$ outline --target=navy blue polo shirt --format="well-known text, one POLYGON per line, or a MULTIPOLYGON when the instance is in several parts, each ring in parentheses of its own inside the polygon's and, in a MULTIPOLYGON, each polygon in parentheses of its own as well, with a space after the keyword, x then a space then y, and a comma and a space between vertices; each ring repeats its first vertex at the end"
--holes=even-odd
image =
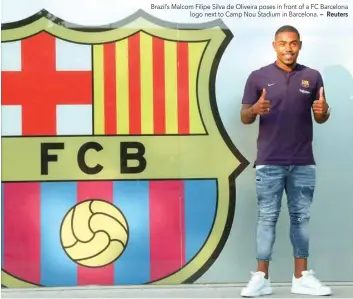
POLYGON ((264 87, 266 90, 266 99, 270 101, 272 108, 268 114, 260 116, 259 125, 259 133, 257 143, 257 154, 256 165, 311 165, 315 164, 312 147, 313 133, 312 106, 314 100, 319 99, 319 90, 323 85, 323 81, 320 73, 316 70, 310 68, 303 65, 297 64, 293 71, 287 72, 278 67, 276 63, 272 63, 257 70, 252 72, 247 80, 242 101, 243 104, 255 104, 258 100, 264 87))

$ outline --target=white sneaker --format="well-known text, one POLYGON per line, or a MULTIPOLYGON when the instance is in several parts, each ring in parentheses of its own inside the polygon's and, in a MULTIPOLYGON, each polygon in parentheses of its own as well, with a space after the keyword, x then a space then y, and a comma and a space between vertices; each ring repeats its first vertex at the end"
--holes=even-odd
POLYGON ((265 278, 265 273, 263 272, 251 272, 252 276, 249 282, 245 288, 241 291, 241 296, 244 297, 255 297, 272 294, 272 289, 270 284, 270 280, 265 278))
POLYGON ((332 294, 331 288, 327 286, 326 286, 317 279, 314 275, 314 271, 310 270, 308 271, 303 271, 302 273, 302 277, 298 278, 298 279, 294 277, 293 275, 291 292, 294 294, 308 295, 321 296, 327 296, 332 294))

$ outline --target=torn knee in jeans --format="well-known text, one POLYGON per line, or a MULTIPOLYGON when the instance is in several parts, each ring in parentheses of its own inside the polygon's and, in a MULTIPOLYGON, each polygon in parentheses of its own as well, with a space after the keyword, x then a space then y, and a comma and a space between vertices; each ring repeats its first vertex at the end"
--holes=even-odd
POLYGON ((306 215, 301 216, 295 215, 290 215, 290 220, 292 224, 304 224, 309 222, 310 218, 310 216, 306 215))
POLYGON ((268 212, 262 211, 260 209, 258 216, 258 223, 259 223, 266 226, 275 226, 278 220, 280 212, 279 210, 277 211, 273 210, 275 211, 268 212))

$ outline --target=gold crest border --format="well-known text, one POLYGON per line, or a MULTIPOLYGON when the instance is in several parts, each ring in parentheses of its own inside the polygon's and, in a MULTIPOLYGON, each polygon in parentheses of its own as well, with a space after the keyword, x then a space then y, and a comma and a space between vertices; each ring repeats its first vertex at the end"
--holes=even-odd
MULTIPOLYGON (((209 236, 200 250, 191 261, 179 270, 160 280, 148 282, 152 284, 169 284, 192 283, 200 277, 210 268, 221 252, 229 235, 232 226, 235 208, 235 178, 250 164, 233 144, 223 125, 218 111, 215 94, 215 82, 219 63, 222 56, 233 36, 221 20, 212 21, 206 23, 182 24, 167 22, 154 17, 144 11, 140 10, 119 22, 102 27, 85 27, 65 22, 57 18, 44 9, 33 16, 18 22, 2 24, 2 42, 9 42, 30 37, 44 30, 53 35, 66 41, 90 45, 107 43, 124 39, 140 31, 169 41, 208 42, 199 70, 198 84, 207 82, 207 88, 198 88, 198 97, 202 99, 199 104, 209 136, 213 138, 214 143, 219 151, 227 155, 220 158, 228 164, 224 174, 217 174, 218 196, 215 220, 209 236)), ((2 284, 6 287, 36 287, 40 286, 21 280, 2 269, 2 284)))

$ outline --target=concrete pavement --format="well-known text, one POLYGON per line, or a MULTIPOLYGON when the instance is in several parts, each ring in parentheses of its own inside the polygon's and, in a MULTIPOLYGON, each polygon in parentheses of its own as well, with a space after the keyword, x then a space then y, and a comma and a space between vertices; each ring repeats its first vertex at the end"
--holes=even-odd
MULTIPOLYGON (((2 289, 2 297, 5 298, 240 298, 240 292, 243 285, 227 284, 194 284, 190 285, 164 286, 130 286, 108 287, 100 287, 96 286, 69 288, 50 288, 28 289, 2 289)), ((329 284, 332 288, 334 293, 332 298, 353 298, 353 282, 351 283, 333 283, 329 284)), ((273 284, 274 294, 264 298, 315 298, 315 297, 295 295, 290 294, 290 284, 273 284)))

